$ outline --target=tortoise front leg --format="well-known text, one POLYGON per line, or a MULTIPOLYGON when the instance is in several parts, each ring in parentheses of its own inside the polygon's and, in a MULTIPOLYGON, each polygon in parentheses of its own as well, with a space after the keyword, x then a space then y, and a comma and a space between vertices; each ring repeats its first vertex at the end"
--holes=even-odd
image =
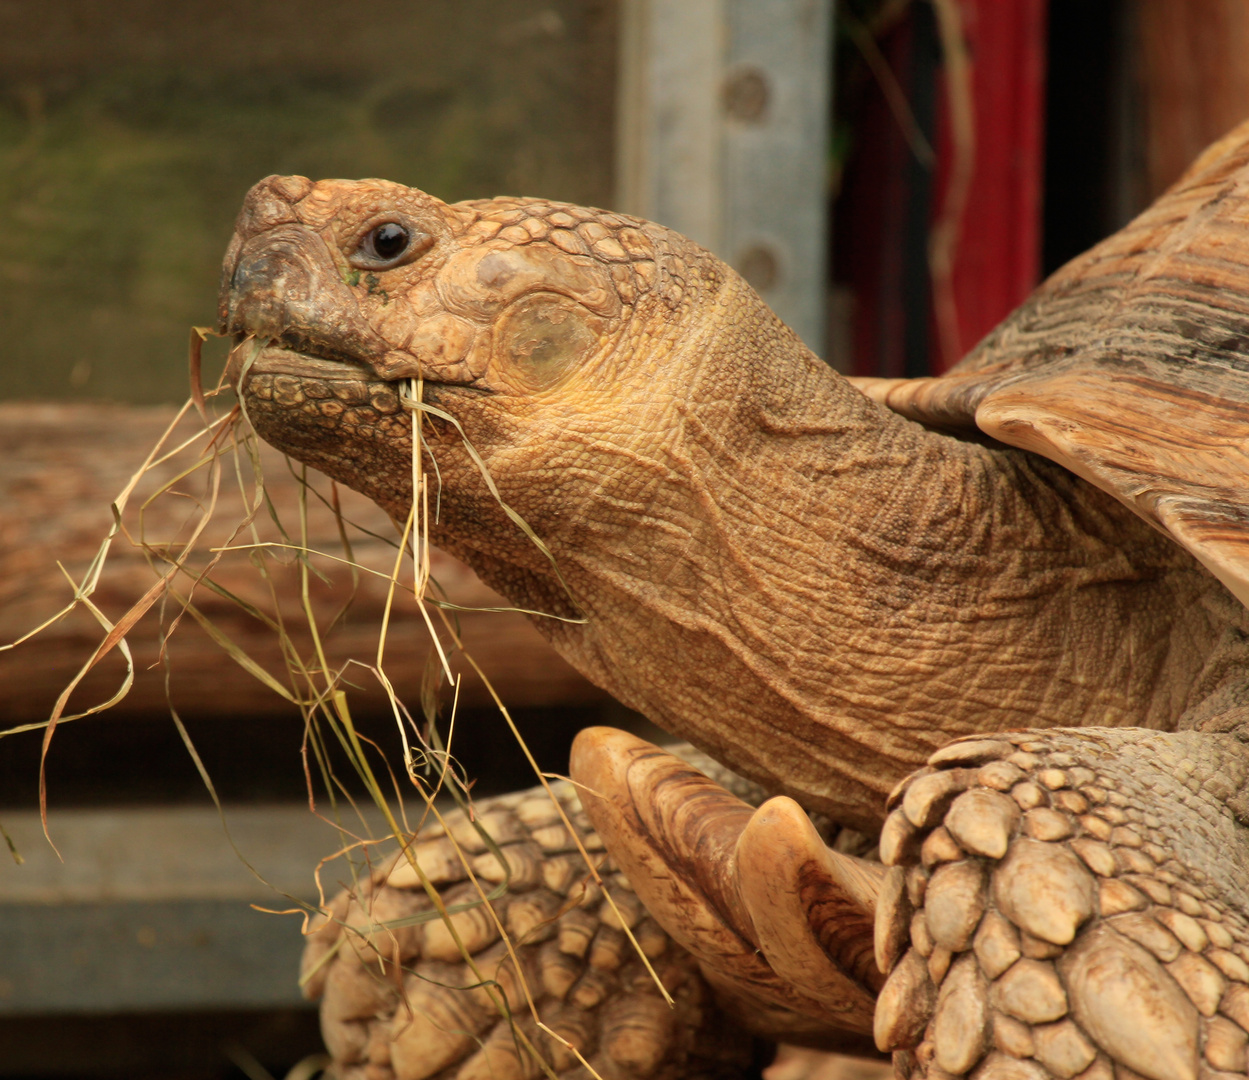
POLYGON ((1063 729, 962 740, 944 748, 895 792, 882 837, 881 856, 892 868, 878 908, 877 955, 890 976, 878 1000, 874 1033, 881 1049, 894 1051, 897 1075, 908 1077, 1044 1080, 1050 1078, 1192 1080, 1246 1076, 1249 1035, 1249 835, 1228 804, 1247 789, 1249 753, 1234 735, 1189 732, 1163 734, 1137 729, 1063 729))
POLYGON ((871 1035, 876 993, 884 981, 873 953, 873 929, 883 867, 828 849, 805 813, 792 800, 779 796, 756 806, 740 800, 684 760, 627 733, 607 728, 583 730, 573 744, 571 770, 587 814, 649 911, 679 945, 695 955, 720 1004, 748 1029, 764 1037, 857 1054, 873 1054, 871 1035))

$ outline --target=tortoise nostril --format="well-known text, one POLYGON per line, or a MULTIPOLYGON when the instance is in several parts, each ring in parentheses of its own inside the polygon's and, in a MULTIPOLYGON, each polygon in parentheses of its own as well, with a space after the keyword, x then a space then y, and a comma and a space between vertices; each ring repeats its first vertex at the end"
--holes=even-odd
POLYGON ((249 256, 245 251, 232 272, 229 287, 229 314, 228 331, 235 332, 242 331, 260 336, 277 337, 288 327, 291 302, 308 301, 312 288, 311 273, 305 262, 292 251, 269 247, 249 256))
POLYGON ((240 259, 234 270, 231 281, 231 288, 237 291, 273 291, 281 289, 288 275, 290 261, 273 252, 267 251, 250 258, 240 259))
POLYGON ((386 352, 386 343, 378 337, 360 310, 323 238, 304 225, 287 224, 258 235, 237 235, 228 255, 228 265, 224 270, 219 305, 223 333, 253 335, 258 339, 284 343, 319 356, 346 356, 365 362, 386 352))

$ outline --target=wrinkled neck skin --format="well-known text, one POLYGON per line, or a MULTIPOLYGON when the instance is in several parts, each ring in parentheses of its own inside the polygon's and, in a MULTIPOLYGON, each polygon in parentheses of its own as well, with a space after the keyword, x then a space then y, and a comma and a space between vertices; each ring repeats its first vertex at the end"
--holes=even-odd
MULTIPOLYGON (((810 353, 741 283, 731 277, 701 325, 683 327, 678 340, 646 340, 648 362, 689 375, 645 380, 651 393, 605 392, 592 408, 568 411, 553 428, 460 390, 441 396, 483 451, 504 495, 545 539, 586 622, 535 621, 563 656, 618 699, 748 776, 844 823, 870 829, 881 821, 885 796, 901 776, 954 736, 1005 729, 1094 724, 1174 728, 1185 710, 1230 678, 1243 658, 1223 643, 1242 610, 1194 560, 1115 501, 1046 460, 929 431, 868 401, 810 353)), ((519 606, 570 613, 565 594, 538 553, 512 529, 512 541, 478 542, 481 532, 499 534, 479 496, 461 502, 450 488, 471 488, 464 478, 448 488, 435 538, 519 606)), ((431 450, 452 471, 457 440, 446 430, 431 434, 431 450)))

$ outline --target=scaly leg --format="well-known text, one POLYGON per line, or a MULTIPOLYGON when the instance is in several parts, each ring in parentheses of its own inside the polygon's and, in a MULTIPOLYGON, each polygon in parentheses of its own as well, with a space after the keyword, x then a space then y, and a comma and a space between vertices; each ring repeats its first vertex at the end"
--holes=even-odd
POLYGON ((481 902, 450 916, 482 979, 494 982, 495 1001, 470 969, 447 926, 437 917, 416 873, 404 858, 394 858, 330 902, 329 915, 309 936, 302 965, 305 996, 320 1000, 323 1036, 340 1080, 535 1080, 548 1069, 563 1080, 590 1080, 590 1075, 560 1039, 572 1044, 604 1080, 737 1080, 751 1064, 752 1041, 717 1008, 695 962, 649 917, 626 880, 607 858, 571 784, 556 783, 556 795, 615 901, 614 910, 594 883, 555 808, 542 788, 476 802, 474 815, 505 861, 507 868, 461 811, 450 813, 445 831, 436 824, 417 835, 411 850, 448 907, 479 900, 464 861, 488 892, 509 876, 507 890, 490 904, 514 945, 522 980, 490 912, 481 902), (676 1003, 670 1010, 623 931, 626 925, 676 1003), (541 1021, 561 1037, 556 1040, 536 1026, 529 1008, 526 987, 541 1021), (544 1069, 524 1045, 525 1039, 545 1061, 544 1069))
POLYGON ((1247 790, 1249 751, 1230 734, 1158 733, 1137 729, 1063 729, 969 739, 949 744, 895 792, 881 842, 882 859, 892 866, 878 908, 876 953, 889 978, 879 998, 874 1031, 880 1048, 894 1051, 898 1076, 987 1080, 1127 1080, 1212 1080, 1246 1076, 1249 1023, 1249 833, 1229 805, 1247 790))
MULTIPOLYGON (((704 757, 684 751, 735 793, 719 786, 681 759, 622 732, 594 728, 578 738, 573 773, 581 788, 555 784, 560 803, 599 866, 620 917, 593 883, 552 803, 540 789, 477 803, 478 824, 491 836, 510 869, 507 891, 492 906, 512 939, 540 1020, 574 1045, 605 1080, 735 1080, 751 1065, 752 1033, 874 1055, 870 1037, 874 992, 883 982, 872 953, 874 906, 884 868, 829 851, 804 813, 784 798, 756 807, 763 794, 704 757), (676 1003, 670 1011, 623 932, 622 918, 676 1003), (664 897, 654 889, 656 874, 676 891, 664 897), (638 825, 638 810, 649 817, 654 834, 638 825), (617 866, 643 885, 641 897, 617 866), (646 906, 674 932, 670 938, 646 906)), ((488 910, 480 904, 451 918, 483 978, 496 981, 514 1025, 489 1001, 442 921, 427 921, 433 907, 407 861, 396 859, 339 896, 304 950, 305 993, 321 1000, 322 1028, 339 1077, 355 1080, 533 1080, 541 1068, 516 1037, 518 1029, 557 1076, 591 1080, 575 1055, 535 1025, 515 966, 488 910)), ((487 890, 503 881, 500 861, 462 814, 448 817, 449 837, 438 826, 418 834, 412 852, 446 905, 477 897, 455 843, 487 890)))

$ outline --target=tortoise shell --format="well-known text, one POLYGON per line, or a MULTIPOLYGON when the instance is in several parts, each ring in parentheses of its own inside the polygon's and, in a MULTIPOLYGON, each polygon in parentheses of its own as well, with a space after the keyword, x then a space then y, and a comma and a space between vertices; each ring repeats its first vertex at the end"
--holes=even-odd
POLYGON ((1191 552, 1244 603, 1249 606, 1249 248, 1244 237, 1249 215, 1249 126, 1246 122, 1208 149, 1162 198, 1123 229, 1054 273, 1020 308, 945 376, 922 379, 853 379, 867 396, 918 422, 946 428, 976 428, 995 439, 1048 457, 1113 495, 1191 552))

